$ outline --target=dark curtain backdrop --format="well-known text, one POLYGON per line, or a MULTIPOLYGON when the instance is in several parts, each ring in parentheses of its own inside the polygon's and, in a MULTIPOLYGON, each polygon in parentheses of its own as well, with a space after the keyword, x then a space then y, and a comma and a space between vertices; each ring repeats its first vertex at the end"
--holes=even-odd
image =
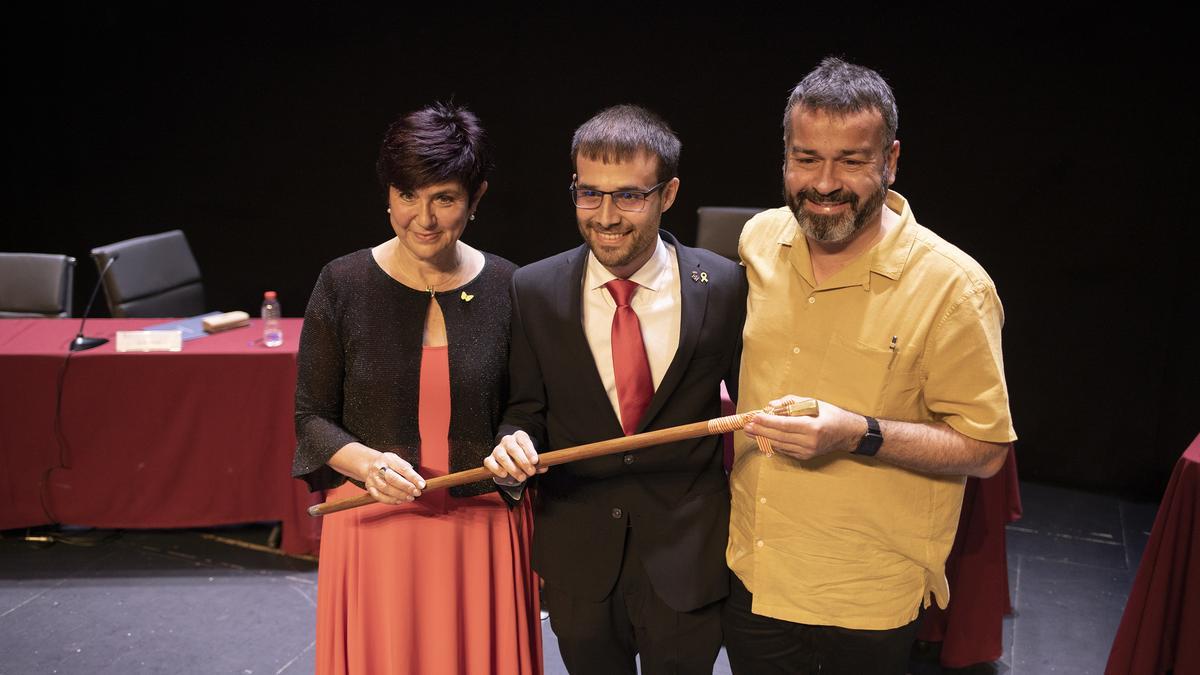
POLYGON ((663 114, 684 140, 681 195, 664 224, 687 242, 694 239, 696 208, 702 205, 779 206, 782 110, 790 87, 825 54, 837 54, 879 70, 893 85, 899 102, 902 151, 896 189, 909 198, 920 221, 976 257, 994 277, 1006 307, 1005 355, 1024 478, 1156 499, 1175 459, 1200 427, 1199 371, 1194 329, 1197 300, 1190 195, 1196 160, 1196 110, 1186 102, 1195 83, 1183 19, 1138 8, 1137 19, 1089 7, 1073 10, 1001 6, 927 14, 847 4, 830 9, 753 10, 736 3, 713 11, 611 4, 478 10, 454 3, 350 9, 312 2, 262 5, 54 3, 8 15, 5 22, 6 174, 2 250, 57 252, 77 256, 76 312, 97 278, 87 252, 94 246, 177 227, 186 231, 203 271, 211 309, 256 311, 263 289, 278 290, 287 316, 300 316, 323 263, 391 236, 373 169, 380 134, 395 115, 438 99, 452 99, 477 111, 494 139, 499 163, 467 242, 524 264, 579 243, 568 198, 570 134, 602 106, 638 102, 663 114))

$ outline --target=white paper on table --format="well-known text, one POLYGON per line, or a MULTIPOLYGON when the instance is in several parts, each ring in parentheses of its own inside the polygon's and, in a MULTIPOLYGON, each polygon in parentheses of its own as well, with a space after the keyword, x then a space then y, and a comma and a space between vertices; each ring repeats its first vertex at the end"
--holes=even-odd
POLYGON ((182 330, 145 330, 141 331, 116 331, 116 352, 154 352, 159 351, 180 352, 182 348, 182 330))

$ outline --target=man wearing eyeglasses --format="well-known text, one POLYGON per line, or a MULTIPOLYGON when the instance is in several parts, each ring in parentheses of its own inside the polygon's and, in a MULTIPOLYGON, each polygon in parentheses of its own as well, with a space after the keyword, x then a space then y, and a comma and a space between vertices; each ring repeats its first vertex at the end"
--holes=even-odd
POLYGON ((728 592, 728 573, 724 564, 729 502, 719 437, 708 437, 561 465, 547 471, 537 466, 538 453, 712 418, 720 415, 719 385, 723 378, 734 393, 747 284, 740 266, 709 251, 687 247, 659 228, 661 216, 674 202, 680 183, 677 173, 680 142, 665 122, 645 109, 626 105, 605 109, 576 130, 571 148, 575 171, 570 191, 584 245, 520 269, 514 277, 509 403, 494 452, 485 463, 510 498, 518 498, 528 478, 536 485, 533 566, 543 578, 552 625, 564 661, 571 673, 636 673, 634 656, 639 654, 643 673, 711 673, 721 642, 719 605, 728 592))

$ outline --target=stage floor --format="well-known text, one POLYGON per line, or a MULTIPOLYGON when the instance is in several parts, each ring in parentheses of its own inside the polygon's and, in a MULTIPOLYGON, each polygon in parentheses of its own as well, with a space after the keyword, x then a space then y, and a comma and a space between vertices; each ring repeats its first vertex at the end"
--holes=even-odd
MULTIPOLYGON (((42 548, 7 537, 0 540, 0 673, 180 673, 311 674, 316 590, 316 563, 227 544, 221 538, 264 544, 271 527, 261 525, 207 530, 124 531, 102 540, 98 531, 64 532, 87 546, 58 543, 42 548)), ((1005 621, 1004 654, 995 671, 1020 675, 1101 673, 1158 506, 1031 483, 1021 483, 1024 518, 1008 528, 1009 575, 1016 614, 1005 621)), ((543 624, 547 675, 565 674, 548 621, 543 624)), ((729 673, 723 652, 714 673, 729 673)), ((922 667, 913 673, 935 673, 922 667)))

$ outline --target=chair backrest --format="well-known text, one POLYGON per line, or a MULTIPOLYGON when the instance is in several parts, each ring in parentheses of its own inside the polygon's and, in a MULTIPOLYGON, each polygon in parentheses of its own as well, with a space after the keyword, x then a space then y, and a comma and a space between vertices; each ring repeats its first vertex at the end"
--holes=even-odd
POLYGON ((199 268, 182 230, 172 231, 139 237, 92 249, 91 254, 100 272, 114 255, 120 255, 103 278, 103 285, 112 317, 187 317, 205 312, 204 292, 199 268))
POLYGON ((767 209, 740 207, 706 207, 698 208, 697 246, 708 249, 732 260, 739 261, 738 242, 742 228, 750 218, 767 209))
POLYGON ((73 278, 76 259, 67 255, 31 253, 0 253, 0 317, 8 318, 27 317, 68 318, 72 312, 73 278))

